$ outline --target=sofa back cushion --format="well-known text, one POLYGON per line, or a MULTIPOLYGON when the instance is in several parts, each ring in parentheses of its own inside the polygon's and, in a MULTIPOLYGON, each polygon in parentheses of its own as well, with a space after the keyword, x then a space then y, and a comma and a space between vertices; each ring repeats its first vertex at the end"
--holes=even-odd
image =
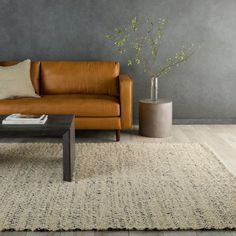
MULTIPOLYGON (((40 62, 31 62, 31 68, 30 72, 31 76, 31 80, 36 93, 39 94, 40 94, 40 89, 39 76, 40 66, 40 62)), ((0 66, 10 66, 15 65, 19 63, 19 61, 1 61, 0 64, 0 66)))
POLYGON ((42 61, 41 64, 41 93, 46 95, 53 94, 101 94, 114 96, 118 96, 118 86, 119 64, 118 62, 94 62, 64 61, 42 61))

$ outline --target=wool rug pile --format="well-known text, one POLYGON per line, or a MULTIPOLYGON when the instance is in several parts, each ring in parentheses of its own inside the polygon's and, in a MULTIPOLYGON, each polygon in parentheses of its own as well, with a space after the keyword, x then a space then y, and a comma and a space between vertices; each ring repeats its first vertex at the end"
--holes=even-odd
POLYGON ((79 230, 134 229, 140 230, 147 229, 156 229, 160 230, 173 229, 229 229, 236 228, 236 177, 231 174, 208 147, 202 144, 182 144, 168 143, 162 144, 140 143, 97 143, 86 143, 76 144, 76 161, 73 182, 62 182, 62 145, 53 143, 27 143, 13 144, 0 144, 0 230, 48 230, 52 231, 63 230, 79 230))

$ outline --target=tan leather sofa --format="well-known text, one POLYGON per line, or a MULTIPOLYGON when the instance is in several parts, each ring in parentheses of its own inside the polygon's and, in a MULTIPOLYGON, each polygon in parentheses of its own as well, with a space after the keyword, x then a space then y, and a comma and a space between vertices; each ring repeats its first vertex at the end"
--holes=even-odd
MULTIPOLYGON (((116 138, 119 140, 120 129, 129 129, 132 125, 132 81, 128 75, 120 75, 119 66, 119 62, 95 62, 49 61, 31 62, 31 80, 36 92, 42 97, 40 98, 23 98, 0 100, 0 114, 24 113, 31 114, 75 114, 75 123, 76 129, 87 129, 116 130, 116 138)), ((0 66, 10 66, 18 62, 0 62, 0 66)))

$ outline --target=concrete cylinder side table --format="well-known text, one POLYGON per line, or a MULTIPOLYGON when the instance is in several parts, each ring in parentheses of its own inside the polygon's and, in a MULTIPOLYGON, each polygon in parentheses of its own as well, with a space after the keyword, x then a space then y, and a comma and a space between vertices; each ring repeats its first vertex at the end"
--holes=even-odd
POLYGON ((149 99, 144 99, 139 101, 139 134, 143 136, 151 137, 155 137, 159 138, 171 136, 172 124, 172 101, 169 100, 159 99, 157 101, 153 101, 149 99))

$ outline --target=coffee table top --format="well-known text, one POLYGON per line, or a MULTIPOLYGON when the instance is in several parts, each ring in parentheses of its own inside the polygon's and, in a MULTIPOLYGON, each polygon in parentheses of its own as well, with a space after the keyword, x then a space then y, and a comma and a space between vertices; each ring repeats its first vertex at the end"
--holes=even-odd
POLYGON ((12 124, 8 125, 6 124, 2 125, 2 120, 6 118, 9 115, 0 115, 0 137, 8 137, 13 135, 22 136, 35 136, 33 135, 42 136, 59 136, 63 135, 66 131, 70 129, 74 122, 74 115, 48 115, 48 119, 45 124, 12 124))

